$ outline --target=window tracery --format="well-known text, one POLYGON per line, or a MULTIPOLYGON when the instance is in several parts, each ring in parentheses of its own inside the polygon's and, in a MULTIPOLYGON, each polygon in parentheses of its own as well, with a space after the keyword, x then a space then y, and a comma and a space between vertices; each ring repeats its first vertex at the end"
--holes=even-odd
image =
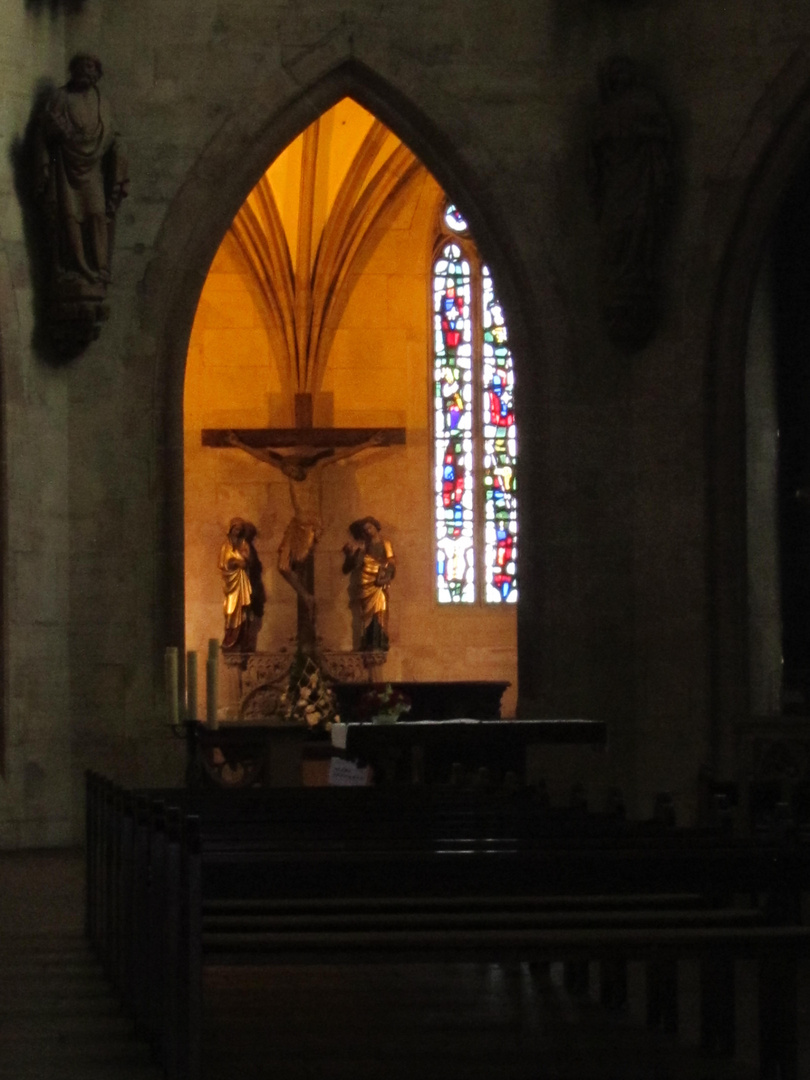
POLYGON ((517 503, 515 472, 517 441, 514 413, 514 372, 505 319, 487 266, 480 260, 461 212, 451 204, 443 210, 441 235, 432 270, 433 304, 434 438, 437 599, 441 603, 516 603, 517 503))

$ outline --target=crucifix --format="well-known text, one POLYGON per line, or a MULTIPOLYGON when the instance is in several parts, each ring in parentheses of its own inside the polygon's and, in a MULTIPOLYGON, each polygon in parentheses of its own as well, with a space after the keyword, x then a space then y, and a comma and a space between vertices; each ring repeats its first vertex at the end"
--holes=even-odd
POLYGON ((312 654, 316 647, 316 617, 314 593, 314 552, 323 527, 321 507, 322 495, 322 474, 325 467, 370 448, 405 444, 405 428, 317 428, 313 426, 313 400, 311 392, 295 394, 295 428, 256 429, 202 429, 202 446, 238 448, 281 472, 288 480, 293 515, 285 530, 278 551, 278 571, 297 593, 297 640, 302 652, 312 654))

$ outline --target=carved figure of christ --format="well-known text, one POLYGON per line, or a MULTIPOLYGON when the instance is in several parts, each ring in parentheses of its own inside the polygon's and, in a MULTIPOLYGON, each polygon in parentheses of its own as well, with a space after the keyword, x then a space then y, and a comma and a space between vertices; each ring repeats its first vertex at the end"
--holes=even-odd
POLYGON ((367 449, 405 443, 405 430, 400 428, 364 429, 321 429, 300 427, 292 429, 256 429, 241 432, 207 429, 202 432, 202 445, 232 447, 242 450, 261 462, 279 470, 287 479, 293 515, 284 532, 279 546, 277 567, 280 573, 296 592, 298 599, 298 645, 304 651, 313 651, 316 644, 316 630, 314 584, 314 551, 323 528, 322 511, 322 475, 324 468, 367 449), (286 449, 282 454, 275 446, 286 449))

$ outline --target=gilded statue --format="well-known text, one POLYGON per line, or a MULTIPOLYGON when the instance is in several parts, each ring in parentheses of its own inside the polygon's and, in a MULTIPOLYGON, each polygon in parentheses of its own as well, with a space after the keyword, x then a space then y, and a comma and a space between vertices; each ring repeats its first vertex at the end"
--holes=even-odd
POLYGON ((243 629, 241 651, 256 651, 257 639, 263 617, 266 600, 266 592, 263 580, 263 566, 255 545, 255 540, 258 535, 258 530, 252 522, 245 521, 243 539, 247 549, 247 571, 251 592, 251 600, 247 620, 243 629))
POLYGON ((353 539, 344 545, 343 574, 353 574, 351 586, 352 599, 358 610, 362 627, 359 645, 359 651, 387 651, 389 647, 388 621, 390 584, 395 575, 396 567, 394 552, 391 543, 382 537, 380 521, 368 515, 351 523, 348 528, 353 539))
POLYGON ((98 88, 103 66, 96 56, 78 53, 69 64, 69 82, 50 93, 39 116, 37 128, 37 172, 35 186, 50 245, 49 315, 53 337, 64 352, 77 352, 98 334, 100 323, 107 317, 106 288, 111 278, 111 255, 114 217, 127 192, 128 180, 127 163, 108 103, 98 88))
POLYGON ((250 545, 246 537, 246 522, 238 517, 231 520, 226 540, 221 547, 218 564, 222 577, 224 600, 224 635, 222 649, 226 651, 245 651, 246 638, 252 594, 250 579, 250 545))

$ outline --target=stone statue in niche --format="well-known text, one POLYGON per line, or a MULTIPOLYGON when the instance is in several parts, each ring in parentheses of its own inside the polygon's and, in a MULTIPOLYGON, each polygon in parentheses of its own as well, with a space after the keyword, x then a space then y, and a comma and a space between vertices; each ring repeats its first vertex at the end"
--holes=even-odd
POLYGON ((48 325, 55 344, 63 355, 75 355, 96 338, 109 313, 105 298, 110 280, 115 214, 127 194, 128 178, 127 163, 109 106, 98 89, 103 67, 97 57, 82 53, 71 59, 69 83, 48 95, 37 124, 37 163, 36 190, 49 241, 48 325))
POLYGON ((368 515, 351 523, 348 528, 353 539, 344 545, 343 574, 353 574, 350 588, 353 602, 358 612, 362 628, 359 645, 359 651, 387 651, 389 647, 388 625, 390 584, 395 575, 396 567, 393 548, 390 542, 382 538, 380 521, 368 515))
POLYGON ((263 613, 265 594, 261 575, 262 567, 253 542, 257 534, 256 526, 238 517, 231 520, 226 540, 221 547, 218 564, 222 577, 224 600, 224 633, 222 651, 247 652, 255 650, 259 622, 263 613))
POLYGON ((615 57, 604 63, 599 76, 601 102, 592 146, 592 188, 600 234, 599 256, 603 315, 612 342, 630 351, 643 347, 655 333, 660 315, 660 258, 672 208, 674 181, 674 139, 670 118, 659 94, 641 81, 633 61, 625 57, 615 57))

